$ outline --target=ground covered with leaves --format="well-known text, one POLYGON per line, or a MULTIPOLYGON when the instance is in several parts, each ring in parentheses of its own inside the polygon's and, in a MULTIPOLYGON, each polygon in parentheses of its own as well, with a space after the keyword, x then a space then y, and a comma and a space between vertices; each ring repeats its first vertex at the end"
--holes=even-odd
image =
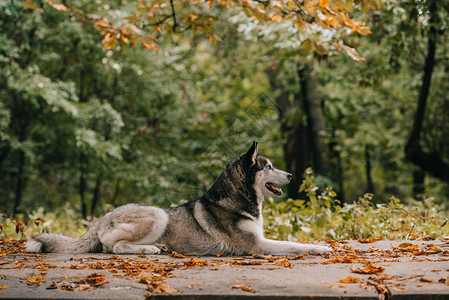
POLYGON ((26 297, 31 293, 39 293, 42 297, 55 296, 59 298, 87 297, 114 298, 133 295, 139 298, 152 297, 159 294, 194 295, 238 294, 271 295, 354 295, 377 295, 382 299, 394 298, 395 295, 414 295, 422 293, 449 295, 449 240, 426 237, 418 240, 396 241, 372 238, 355 241, 351 240, 336 241, 328 239, 319 243, 331 246, 335 250, 332 254, 313 256, 308 255, 279 257, 260 255, 234 257, 224 256, 187 256, 177 253, 158 255, 119 255, 96 253, 75 255, 65 254, 44 254, 26 253, 24 249, 25 242, 9 238, 3 239, 0 244, 0 298, 15 296, 26 297))

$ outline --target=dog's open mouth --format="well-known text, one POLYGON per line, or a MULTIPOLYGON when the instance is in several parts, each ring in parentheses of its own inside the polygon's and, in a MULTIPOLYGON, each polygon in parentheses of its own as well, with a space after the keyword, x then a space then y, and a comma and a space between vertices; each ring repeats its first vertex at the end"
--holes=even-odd
POLYGON ((275 187, 273 183, 271 183, 269 182, 265 184, 266 188, 274 194, 279 196, 283 194, 282 190, 281 189, 276 187, 276 186, 275 187))

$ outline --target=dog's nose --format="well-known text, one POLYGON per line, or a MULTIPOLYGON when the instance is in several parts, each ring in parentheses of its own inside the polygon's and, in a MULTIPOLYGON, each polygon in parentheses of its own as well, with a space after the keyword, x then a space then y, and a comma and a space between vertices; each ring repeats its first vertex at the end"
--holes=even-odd
POLYGON ((289 180, 293 179, 292 178, 292 174, 288 173, 287 174, 288 181, 289 180))

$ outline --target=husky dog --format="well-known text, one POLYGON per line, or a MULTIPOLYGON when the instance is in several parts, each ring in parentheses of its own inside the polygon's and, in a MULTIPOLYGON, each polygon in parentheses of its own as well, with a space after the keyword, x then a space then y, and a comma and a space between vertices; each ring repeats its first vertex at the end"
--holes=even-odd
POLYGON ((274 168, 269 159, 257 154, 257 143, 255 141, 247 153, 230 162, 210 189, 201 197, 177 207, 165 208, 128 204, 117 208, 102 217, 79 239, 57 234, 43 234, 28 241, 26 247, 29 252, 56 252, 63 253, 110 252, 118 254, 135 254, 139 253, 152 254, 160 253, 162 248, 186 254, 216 254, 220 253, 232 255, 254 254, 287 255, 294 255, 328 253, 332 250, 328 247, 284 241, 268 240, 263 235, 263 222, 261 208, 264 195, 281 196, 283 191, 277 185, 286 185, 291 180, 292 174, 274 168))

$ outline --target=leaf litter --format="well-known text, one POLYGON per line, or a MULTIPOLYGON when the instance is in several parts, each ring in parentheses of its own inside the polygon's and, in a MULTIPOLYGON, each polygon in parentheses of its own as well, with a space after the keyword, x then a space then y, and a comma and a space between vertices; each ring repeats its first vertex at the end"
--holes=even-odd
MULTIPOLYGON (((348 284, 358 284, 361 289, 368 289, 374 287, 382 297, 389 298, 390 289, 397 291, 405 291, 404 280, 417 280, 416 288, 428 284, 442 284, 449 285, 449 278, 432 279, 422 276, 414 276, 402 277, 385 274, 385 263, 397 261, 449 261, 449 240, 443 240, 443 244, 434 245, 432 236, 421 239, 428 243, 410 242, 405 242, 391 248, 380 250, 371 245, 365 250, 356 250, 347 245, 348 241, 337 242, 329 239, 324 240, 335 250, 331 255, 311 256, 306 255, 281 257, 277 256, 255 254, 250 257, 235 257, 230 259, 218 254, 215 258, 205 258, 197 256, 189 256, 174 252, 168 255, 160 256, 155 260, 155 256, 137 255, 132 258, 113 255, 106 258, 98 258, 94 256, 70 259, 71 265, 59 267, 44 260, 45 254, 26 253, 24 249, 24 242, 11 239, 0 240, 0 270, 15 269, 34 269, 40 272, 35 275, 29 276, 24 283, 32 287, 48 284, 47 289, 58 289, 66 291, 79 292, 102 288, 110 282, 106 279, 108 272, 114 277, 125 277, 147 286, 146 298, 154 294, 180 294, 177 290, 164 281, 173 276, 172 271, 194 268, 206 268, 212 271, 224 266, 235 267, 268 266, 268 270, 272 268, 294 268, 294 260, 307 260, 306 264, 310 265, 319 264, 348 264, 351 273, 359 274, 363 277, 348 276, 342 279, 336 280, 338 284, 327 285, 331 288, 344 288, 348 284), (96 272, 84 277, 67 277, 62 280, 49 282, 44 278, 49 269, 67 269, 92 270, 96 272), (432 258, 426 257, 435 254, 432 258)), ((251 286, 238 284, 229 287, 251 293, 257 293, 251 286)), ((383 239, 370 238, 357 241, 362 244, 373 244, 383 239)), ((9 288, 5 285, 1 285, 0 291, 9 288)), ((194 290, 196 285, 192 284, 187 287, 194 290)), ((443 270, 435 269, 430 272, 437 273, 443 270)))

